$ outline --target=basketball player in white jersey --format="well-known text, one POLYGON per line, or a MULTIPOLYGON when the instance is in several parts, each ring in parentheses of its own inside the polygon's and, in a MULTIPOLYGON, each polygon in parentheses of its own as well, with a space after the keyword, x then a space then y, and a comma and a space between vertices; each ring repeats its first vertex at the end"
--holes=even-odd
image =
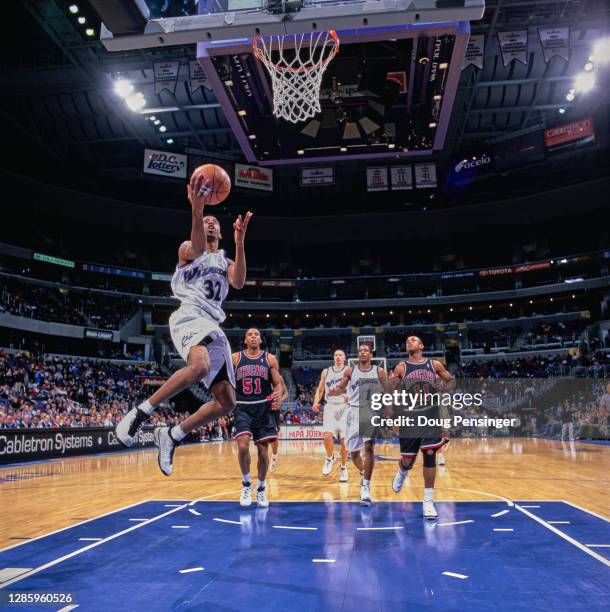
MULTIPOLYGON (((399 363, 394 370, 393 382, 398 384, 408 392, 420 392, 427 393, 452 391, 455 387, 455 379, 440 362, 423 356, 424 343, 416 336, 409 336, 406 341, 407 360, 399 363)), ((423 456, 424 497, 422 507, 425 519, 433 519, 437 517, 437 512, 434 506, 434 487, 436 475, 436 454, 449 440, 444 437, 418 438, 400 438, 400 462, 392 484, 393 491, 397 494, 401 491, 404 481, 415 462, 419 450, 423 456)))
POLYGON ((207 423, 232 412, 236 404, 234 371, 232 366, 230 345, 220 325, 226 318, 222 307, 230 286, 240 289, 245 285, 246 267, 244 241, 246 232, 252 213, 248 212, 243 220, 241 214, 234 223, 235 261, 229 260, 219 246, 221 236, 220 225, 216 217, 203 215, 208 184, 203 177, 197 177, 192 185, 188 185, 188 196, 192 209, 191 239, 182 243, 178 251, 178 263, 171 282, 173 294, 180 302, 180 306, 169 318, 170 329, 175 348, 188 364, 173 374, 150 398, 128 412, 116 427, 115 433, 118 440, 127 447, 132 445, 139 428, 159 405, 201 380, 210 391, 213 399, 202 406, 180 424, 171 428, 159 427, 154 430, 154 441, 159 450, 158 460, 161 471, 167 476, 171 475, 174 450, 188 433, 207 423))
POLYGON ((336 350, 333 356, 334 364, 323 371, 316 391, 312 408, 314 412, 319 412, 321 399, 325 400, 323 416, 323 427, 326 456, 322 470, 322 475, 329 475, 335 462, 334 449, 334 436, 338 438, 340 443, 341 460, 339 482, 348 482, 347 458, 348 452, 345 445, 345 440, 347 413, 347 395, 329 396, 329 392, 337 386, 342 380, 347 367, 345 363, 346 359, 345 353, 341 350, 336 350))
POLYGON ((387 375, 384 369, 371 363, 372 353, 369 344, 360 344, 358 351, 358 364, 352 368, 348 367, 345 371, 342 379, 333 389, 328 392, 329 397, 338 397, 348 392, 348 407, 345 442, 346 447, 351 453, 352 461, 361 474, 360 496, 362 505, 368 506, 372 504, 370 489, 370 484, 374 467, 374 457, 375 431, 367 431, 368 436, 361 436, 359 423, 361 402, 364 407, 371 394, 389 390, 387 375), (359 452, 364 448, 364 462, 359 452))

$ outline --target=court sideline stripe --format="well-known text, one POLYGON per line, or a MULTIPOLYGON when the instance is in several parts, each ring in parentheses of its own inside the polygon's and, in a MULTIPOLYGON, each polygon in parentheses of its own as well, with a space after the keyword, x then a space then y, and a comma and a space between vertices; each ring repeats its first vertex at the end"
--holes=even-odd
POLYGON ((4 552, 22 545, 28 543, 59 533, 66 530, 71 529, 90 522, 134 507, 153 500, 149 499, 146 499, 132 504, 131 504, 92 518, 84 520, 78 523, 73 524, 45 534, 31 538, 26 541, 22 542, 0 549, 0 553, 4 552))
POLYGON ((31 570, 15 578, 5 582, 0 586, 0 590, 14 583, 29 577, 51 567, 76 556, 80 554, 126 534, 174 513, 188 506, 185 503, 184 505, 170 510, 152 518, 132 526, 122 531, 118 532, 99 541, 91 544, 31 570))
POLYGON ((559 500, 563 503, 571 506, 579 510, 589 514, 610 523, 610 519, 592 511, 568 501, 564 500, 559 500))
MULTIPOLYGON (((86 546, 60 558, 33 569, 26 573, 22 574, 15 578, 5 582, 0 586, 0 590, 14 583, 31 576, 91 549, 103 544, 158 520, 172 514, 189 506, 188 501, 182 505, 143 522, 138 523, 122 531, 112 535, 104 539, 86 546)), ((139 502, 118 510, 106 514, 95 518, 100 518, 140 504, 152 500, 144 500, 143 502, 139 502)), ((234 491, 234 489, 210 495, 209 497, 214 497, 234 491)), ((206 499, 205 496, 193 501, 202 501, 206 499)), ((57 531, 63 531, 69 528, 67 527, 57 531)))
POLYGON ((571 544, 583 551, 608 567, 610 567, 610 561, 584 545, 547 522, 515 503, 515 506, 518 510, 531 518, 559 536, 571 544))

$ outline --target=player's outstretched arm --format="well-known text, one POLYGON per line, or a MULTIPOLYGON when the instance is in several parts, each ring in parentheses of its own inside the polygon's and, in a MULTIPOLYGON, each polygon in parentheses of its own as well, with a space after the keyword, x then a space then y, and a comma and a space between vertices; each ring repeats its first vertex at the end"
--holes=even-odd
POLYGON ((228 271, 228 279, 231 286, 237 289, 243 288, 246 278, 246 264, 244 243, 246 231, 250 220, 253 214, 252 212, 248 211, 243 219, 241 214, 234 223, 235 255, 235 261, 230 264, 228 271))
POLYGON ((203 214, 205 206, 206 188, 208 182, 201 174, 196 177, 192 184, 189 183, 187 188, 188 198, 192 208, 191 248, 197 257, 205 251, 206 243, 206 239, 203 218, 203 214))
POLYGON ((273 391, 272 396, 273 400, 271 406, 272 410, 279 410, 282 402, 288 399, 288 392, 287 387, 279 370, 279 364, 276 357, 273 355, 268 354, 268 358, 270 367, 270 375, 273 386, 273 391))
POLYGON ((324 392, 325 384, 327 376, 328 369, 324 369, 322 372, 319 383, 316 390, 314 397, 312 408, 314 411, 319 408, 324 392))
POLYGON ((344 376, 340 383, 333 389, 328 392, 328 396, 339 396, 343 394, 347 388, 352 372, 352 368, 347 368, 345 372, 344 376))
POLYGON ((449 373, 441 362, 433 360, 432 364, 438 377, 441 378, 442 382, 438 387, 443 391, 451 391, 455 389, 456 385, 456 381, 454 377, 449 373))

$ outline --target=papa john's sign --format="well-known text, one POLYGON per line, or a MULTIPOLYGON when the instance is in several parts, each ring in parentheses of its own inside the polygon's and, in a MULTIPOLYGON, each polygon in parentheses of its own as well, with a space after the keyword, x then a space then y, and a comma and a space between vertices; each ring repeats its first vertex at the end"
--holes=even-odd
POLYGON ((236 163, 235 166, 235 175, 234 186, 269 191, 273 191, 273 171, 271 168, 252 166, 236 163))

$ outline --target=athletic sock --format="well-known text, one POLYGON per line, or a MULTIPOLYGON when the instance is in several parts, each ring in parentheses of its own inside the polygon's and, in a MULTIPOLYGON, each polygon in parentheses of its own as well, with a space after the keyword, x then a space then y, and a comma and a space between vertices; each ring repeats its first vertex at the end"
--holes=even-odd
POLYGON ((251 486, 251 478, 249 473, 244 475, 242 480, 243 480, 242 484, 245 486, 251 486))
POLYGON ((370 485, 370 480, 367 480, 363 478, 362 480, 362 484, 365 485, 370 485))
POLYGON ((434 488, 424 488, 424 501, 433 501, 434 493, 434 488))
POLYGON ((172 428, 171 427, 170 433, 171 437, 175 442, 179 442, 181 441, 186 437, 187 433, 182 429, 181 425, 177 425, 172 428))
POLYGON ((264 490, 265 488, 265 480, 260 480, 259 478, 258 483, 258 490, 264 490))
POLYGON ((400 464, 399 465, 399 470, 401 474, 402 475, 404 476, 409 470, 405 468, 400 464))
POLYGON ((156 407, 152 406, 149 400, 145 400, 145 401, 141 403, 138 407, 139 410, 143 412, 147 415, 149 416, 154 412, 155 408, 156 407))

